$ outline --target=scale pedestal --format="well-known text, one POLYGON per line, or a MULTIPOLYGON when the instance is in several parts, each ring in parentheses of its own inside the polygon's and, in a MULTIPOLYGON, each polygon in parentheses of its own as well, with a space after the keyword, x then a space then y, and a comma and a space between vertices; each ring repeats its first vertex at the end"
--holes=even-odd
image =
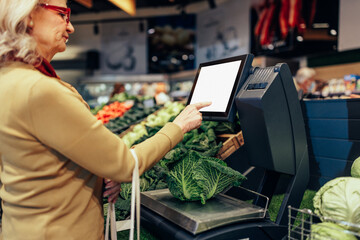
POLYGON ((287 226, 280 226, 266 218, 258 220, 251 220, 244 222, 245 221, 230 224, 214 228, 195 235, 177 225, 146 207, 142 206, 141 211, 141 226, 145 227, 149 231, 155 236, 160 239, 167 240, 219 240, 230 240, 234 239, 239 240, 258 240, 269 239, 280 240, 287 235, 288 230, 287 226))

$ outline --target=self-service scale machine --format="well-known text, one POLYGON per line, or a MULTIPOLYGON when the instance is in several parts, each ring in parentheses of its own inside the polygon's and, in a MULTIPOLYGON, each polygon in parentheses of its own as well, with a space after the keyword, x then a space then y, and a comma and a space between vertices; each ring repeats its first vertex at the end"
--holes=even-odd
POLYGON ((300 105, 289 67, 285 64, 278 64, 272 67, 260 68, 251 67, 253 55, 249 54, 200 64, 189 98, 188 103, 212 100, 212 105, 202 110, 204 120, 233 120, 237 112, 239 117, 245 144, 231 156, 231 162, 227 162, 231 167, 247 175, 248 181, 252 181, 252 189, 246 191, 235 187, 207 201, 206 205, 196 202, 182 202, 171 195, 168 189, 145 192, 141 194, 141 225, 148 229, 161 239, 239 239, 243 240, 286 239, 289 225, 288 206, 299 207, 309 180, 308 150, 304 122, 300 105), (275 221, 270 220, 267 208, 273 196, 276 191, 282 191, 284 197, 275 221), (244 173, 244 165, 248 171, 244 173))

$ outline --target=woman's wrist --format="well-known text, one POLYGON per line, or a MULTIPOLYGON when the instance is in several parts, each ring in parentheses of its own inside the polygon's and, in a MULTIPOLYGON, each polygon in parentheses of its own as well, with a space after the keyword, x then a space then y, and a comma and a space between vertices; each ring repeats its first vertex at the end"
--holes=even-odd
POLYGON ((184 135, 186 132, 185 127, 180 121, 176 121, 176 119, 172 122, 175 124, 180 127, 181 130, 184 135))

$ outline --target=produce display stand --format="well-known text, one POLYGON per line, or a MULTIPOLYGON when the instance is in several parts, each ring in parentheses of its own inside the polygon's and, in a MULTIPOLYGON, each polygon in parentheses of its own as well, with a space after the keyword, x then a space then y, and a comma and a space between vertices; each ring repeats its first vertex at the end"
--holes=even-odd
MULTIPOLYGON (((121 131, 119 131, 118 136, 121 138, 130 132, 132 132, 135 126, 139 124, 143 124, 146 125, 147 121, 147 119, 150 115, 154 115, 155 116, 161 111, 165 109, 165 107, 163 106, 161 107, 155 111, 141 119, 140 119, 135 122, 134 122, 129 126, 121 131)), ((180 101, 179 103, 181 103, 180 101)))
MULTIPOLYGON (((219 202, 226 194, 210 200, 203 206, 198 205, 194 207, 197 203, 185 203, 174 200, 172 196, 168 195, 164 192, 142 193, 141 224, 160 239, 270 239, 279 240, 287 237, 288 227, 288 218, 287 209, 289 205, 299 207, 304 193, 308 184, 309 176, 308 148, 303 117, 300 105, 290 71, 286 64, 278 64, 274 67, 262 68, 253 68, 235 98, 236 107, 241 125, 244 144, 238 151, 229 150, 231 157, 239 160, 234 164, 228 165, 236 170, 240 169, 244 162, 248 162, 249 166, 265 170, 259 179, 256 191, 259 195, 252 199, 252 203, 241 205, 247 200, 236 199, 242 203, 223 215, 224 226, 206 224, 206 230, 200 232, 186 227, 186 218, 196 222, 191 224, 200 229, 202 219, 216 219, 211 214, 225 205, 219 202), (240 211, 242 207, 253 206, 249 209, 262 209, 260 213, 267 213, 268 198, 270 202, 278 185, 283 186, 285 190, 284 195, 276 220, 272 222, 267 214, 258 214, 257 218, 245 218, 251 210, 245 213, 243 218, 230 221, 232 214, 240 211), (201 219, 193 218, 188 214, 195 211, 205 214, 201 219), (166 205, 161 213, 158 209, 159 205, 166 205), (214 207, 205 207, 214 200, 214 207), (256 86, 266 86, 260 89, 256 86), (174 217, 173 212, 177 212, 174 217)), ((232 137, 230 145, 235 145, 232 137)), ((226 161, 229 156, 224 155, 226 161)))
POLYGON ((316 190, 329 181, 337 177, 346 176, 350 175, 350 170, 352 163, 360 154, 360 98, 355 99, 304 99, 301 101, 302 107, 308 139, 309 147, 309 155, 310 179, 309 188, 316 190))
POLYGON ((219 151, 217 155, 218 158, 224 160, 232 154, 244 144, 244 140, 243 138, 242 131, 239 132, 235 134, 225 134, 217 135, 217 138, 218 140, 223 142, 223 146, 222 147, 219 151))

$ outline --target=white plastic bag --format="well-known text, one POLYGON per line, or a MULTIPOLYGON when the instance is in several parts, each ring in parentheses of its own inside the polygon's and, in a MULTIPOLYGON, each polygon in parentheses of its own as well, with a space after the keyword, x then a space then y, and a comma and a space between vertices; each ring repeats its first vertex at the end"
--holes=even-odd
POLYGON ((131 240, 134 238, 135 212, 135 203, 136 207, 137 231, 137 240, 141 239, 140 238, 140 187, 139 174, 138 159, 136 153, 134 149, 130 149, 131 152, 135 160, 135 164, 133 172, 132 181, 131 205, 131 211, 130 220, 116 221, 115 216, 115 207, 113 203, 109 203, 107 211, 106 227, 105 234, 105 240, 109 240, 109 224, 110 226, 110 230, 111 240, 117 240, 117 232, 118 232, 130 229, 130 233, 129 238, 131 240))

